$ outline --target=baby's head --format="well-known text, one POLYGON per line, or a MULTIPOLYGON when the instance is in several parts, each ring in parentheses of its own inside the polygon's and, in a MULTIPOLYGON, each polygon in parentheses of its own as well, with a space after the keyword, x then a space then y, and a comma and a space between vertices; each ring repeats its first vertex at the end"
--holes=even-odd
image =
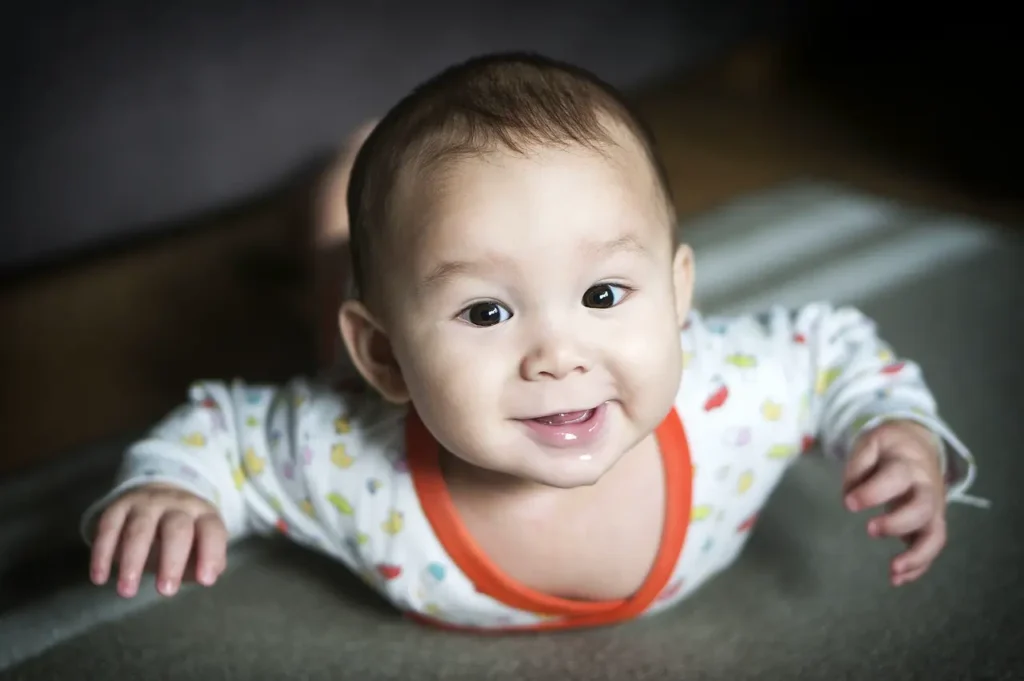
POLYGON ((477 59, 449 69, 412 92, 381 121, 357 155, 348 192, 356 296, 341 307, 341 330, 350 354, 364 378, 391 402, 411 401, 423 422, 444 448, 467 463, 503 476, 564 488, 593 484, 626 452, 652 432, 672 407, 681 375, 680 327, 689 309, 692 283, 692 253, 675 242, 675 220, 668 189, 650 137, 617 93, 587 72, 537 57, 506 55, 477 59))

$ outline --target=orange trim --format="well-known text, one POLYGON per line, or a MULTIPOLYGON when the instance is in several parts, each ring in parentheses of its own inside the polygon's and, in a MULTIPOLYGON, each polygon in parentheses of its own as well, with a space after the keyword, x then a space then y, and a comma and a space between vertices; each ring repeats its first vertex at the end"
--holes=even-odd
MULTIPOLYGON (((410 409, 406 424, 407 456, 413 483, 425 514, 440 542, 455 563, 476 586, 478 591, 519 610, 549 615, 559 618, 515 631, 533 631, 607 625, 633 618, 645 611, 663 590, 671 577, 684 545, 688 529, 692 499, 692 468, 689 447, 681 421, 673 408, 655 431, 663 461, 666 489, 665 518, 659 552, 645 581, 632 597, 615 601, 591 602, 566 599, 538 592, 515 581, 502 572, 478 546, 460 519, 440 469, 438 445, 414 410, 410 409)), ((459 629, 420 615, 410 615, 413 619, 451 629, 459 629)))

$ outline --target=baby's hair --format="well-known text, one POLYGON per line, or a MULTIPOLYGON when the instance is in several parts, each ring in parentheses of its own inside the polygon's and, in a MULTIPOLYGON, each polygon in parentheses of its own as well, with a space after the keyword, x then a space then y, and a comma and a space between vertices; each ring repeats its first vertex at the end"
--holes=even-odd
POLYGON ((614 131, 605 126, 605 120, 624 126, 641 145, 654 171, 659 191, 671 215, 672 199, 664 168, 655 151, 653 136, 620 93, 588 70, 530 53, 502 53, 478 57, 451 67, 418 86, 387 113, 360 149, 353 166, 347 197, 350 227, 354 294, 365 300, 375 294, 375 284, 387 269, 383 265, 392 243, 398 240, 393 223, 394 194, 401 173, 429 171, 453 160, 484 154, 502 148, 522 155, 539 146, 583 146, 599 152, 615 143, 614 131))

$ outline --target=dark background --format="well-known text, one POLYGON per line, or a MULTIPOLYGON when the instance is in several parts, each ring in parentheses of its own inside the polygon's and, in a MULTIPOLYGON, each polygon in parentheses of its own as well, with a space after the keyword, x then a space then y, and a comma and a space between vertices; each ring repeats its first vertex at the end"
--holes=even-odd
POLYGON ((483 51, 531 48, 590 67, 618 86, 633 88, 693 69, 754 36, 785 36, 805 50, 803 62, 844 112, 868 125, 881 115, 905 124, 893 143, 905 144, 952 172, 1005 193, 1019 188, 1007 139, 1022 109, 1013 99, 1020 84, 1009 15, 986 3, 955 3, 944 10, 927 3, 784 0, 598 0, 590 2, 523 0, 484 3, 450 0, 429 3, 278 1, 156 3, 60 0, 19 7, 4 19, 5 78, 0 170, 0 269, 9 272, 164 227, 265 192, 339 141, 346 130, 385 109, 414 84, 447 64, 483 51))
POLYGON ((19 267, 137 234, 251 197, 276 185, 321 152, 339 142, 346 131, 367 117, 378 115, 414 85, 449 64, 483 51, 528 48, 585 65, 619 86, 630 87, 700 63, 755 31, 784 24, 800 12, 800 2, 604 0, 583 3, 525 0, 482 3, 454 0, 425 3, 281 1, 144 3, 63 0, 22 8, 6 22, 13 70, 0 145, 3 149, 0 267, 19 267))

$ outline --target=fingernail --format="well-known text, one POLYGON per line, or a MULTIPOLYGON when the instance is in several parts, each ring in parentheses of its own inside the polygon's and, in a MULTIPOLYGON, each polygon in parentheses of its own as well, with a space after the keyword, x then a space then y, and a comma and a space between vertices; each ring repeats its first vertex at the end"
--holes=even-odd
POLYGON ((101 585, 105 583, 107 578, 105 572, 99 569, 92 571, 91 576, 92 580, 95 585, 101 585))
POLYGON ((169 579, 165 579, 160 582, 159 587, 160 592, 166 596, 170 596, 174 594, 176 590, 176 586, 174 582, 169 579))
POLYGON ((846 504, 847 508, 851 511, 858 511, 858 505, 855 499, 851 496, 846 498, 846 504))
POLYGON ((868 534, 873 537, 876 537, 879 533, 879 528, 878 524, 874 522, 870 522, 867 528, 868 534))

